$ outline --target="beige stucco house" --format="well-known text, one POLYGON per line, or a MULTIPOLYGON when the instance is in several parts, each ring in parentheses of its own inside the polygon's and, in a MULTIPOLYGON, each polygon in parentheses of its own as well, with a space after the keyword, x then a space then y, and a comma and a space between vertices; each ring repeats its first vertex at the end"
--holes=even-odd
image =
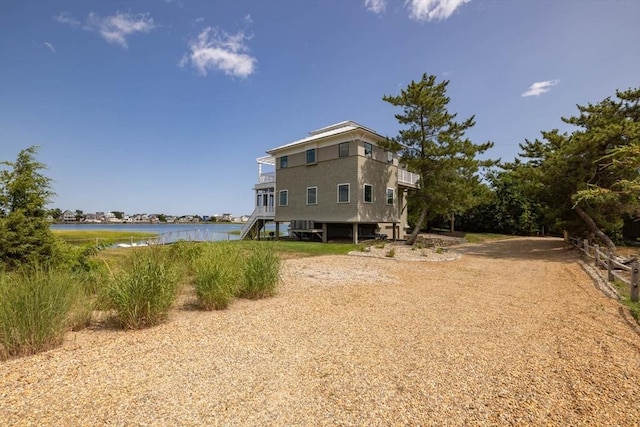
POLYGON ((346 121, 310 132, 308 137, 268 150, 268 156, 258 158, 258 183, 254 186, 256 209, 243 229, 242 237, 253 237, 268 222, 275 221, 277 236, 283 223, 289 223, 289 236, 301 238, 312 238, 323 241, 350 239, 356 242, 383 234, 392 239, 403 239, 407 232, 407 191, 417 186, 418 176, 401 168, 394 153, 384 150, 379 144, 386 139, 370 129, 351 121, 346 121), (268 173, 262 168, 272 168, 268 173))

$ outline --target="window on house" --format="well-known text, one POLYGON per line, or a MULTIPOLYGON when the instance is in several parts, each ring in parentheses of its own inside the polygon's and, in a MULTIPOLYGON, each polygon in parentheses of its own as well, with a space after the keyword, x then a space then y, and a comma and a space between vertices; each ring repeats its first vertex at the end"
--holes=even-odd
POLYGON ((310 149, 306 151, 306 163, 309 164, 316 163, 316 149, 314 148, 315 149, 310 149))
POLYGON ((279 206, 287 206, 288 204, 288 190, 280 190, 279 193, 279 206))
POLYGON ((337 202, 340 203, 349 203, 350 201, 350 184, 338 184, 337 188, 338 198, 337 202))
POLYGON ((386 197, 387 202, 386 200, 387 205, 393 205, 394 203, 394 189, 392 188, 387 188, 386 197))
POLYGON ((389 151, 385 152, 387 153, 387 163, 392 163, 393 161, 393 152, 389 151))
POLYGON ((368 184, 364 184, 364 195, 363 193, 365 203, 373 203, 373 192, 372 185, 368 184))
POLYGON ((364 152, 366 157, 372 157, 372 144, 370 143, 366 143, 365 141, 364 146, 364 152))
POLYGON ((284 156, 280 157, 280 168, 287 168, 288 166, 288 156, 284 156))
POLYGON ((313 205, 317 204, 317 187, 308 187, 307 190, 307 204, 309 205, 313 205))
POLYGON ((349 142, 344 142, 339 144, 339 157, 345 157, 349 156, 349 142))

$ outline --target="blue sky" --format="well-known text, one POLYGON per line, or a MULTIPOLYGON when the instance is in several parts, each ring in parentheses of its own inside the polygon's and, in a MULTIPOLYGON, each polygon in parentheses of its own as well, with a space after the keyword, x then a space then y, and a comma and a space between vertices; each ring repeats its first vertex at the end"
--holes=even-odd
POLYGON ((619 90, 640 85, 640 1, 450 0, 172 0, 50 1, 0 0, 0 160, 14 160, 18 151, 31 145, 41 145, 40 160, 48 165, 57 195, 50 206, 70 210, 209 215, 217 213, 250 214, 253 208, 252 188, 257 178, 256 158, 272 148, 307 136, 309 131, 344 120, 354 120, 384 135, 395 136, 400 129, 393 115, 398 111, 380 99, 384 94, 393 95, 426 72, 448 81, 449 109, 463 119, 475 113, 477 125, 466 134, 475 142, 494 141, 489 157, 511 160, 518 154, 518 143, 538 137, 541 130, 568 129, 559 118, 576 114, 575 104, 595 103, 619 90))

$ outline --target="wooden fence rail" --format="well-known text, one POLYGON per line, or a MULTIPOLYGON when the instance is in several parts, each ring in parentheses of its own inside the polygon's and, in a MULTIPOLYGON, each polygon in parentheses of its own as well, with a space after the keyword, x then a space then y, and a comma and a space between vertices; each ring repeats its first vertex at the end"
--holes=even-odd
POLYGON ((567 236, 567 241, 580 250, 593 261, 594 267, 607 269, 607 280, 611 282, 617 279, 630 286, 630 300, 636 303, 639 299, 640 263, 637 259, 629 265, 622 263, 620 258, 616 257, 610 250, 605 251, 597 245, 590 246, 587 239, 582 240, 577 238, 567 236))

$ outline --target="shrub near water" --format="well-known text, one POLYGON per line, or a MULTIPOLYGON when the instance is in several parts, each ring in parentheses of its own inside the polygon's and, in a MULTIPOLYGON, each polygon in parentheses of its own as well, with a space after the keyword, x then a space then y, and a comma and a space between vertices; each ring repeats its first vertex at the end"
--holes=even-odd
POLYGON ((136 329, 155 325, 162 322, 167 316, 169 310, 177 295, 179 279, 173 263, 167 261, 159 248, 145 248, 133 252, 125 262, 122 270, 116 273, 107 291, 107 295, 111 305, 117 312, 119 321, 124 328, 136 329))
POLYGON ((242 262, 238 245, 226 243, 217 243, 207 246, 195 264, 195 273, 194 284, 199 303, 206 310, 217 310, 226 308, 232 300, 242 278, 242 262))
POLYGON ((280 269, 281 263, 272 245, 267 243, 256 243, 252 251, 248 256, 245 262, 242 286, 238 291, 237 295, 244 298, 255 299, 269 297, 275 295, 277 286, 280 278, 280 269))
POLYGON ((77 322, 81 323, 86 322, 86 301, 77 276, 71 272, 57 269, 47 269, 39 267, 29 267, 10 274, 1 274, 0 279, 0 359, 5 359, 12 356, 25 355, 47 350, 58 346, 62 341, 64 333, 77 322))

